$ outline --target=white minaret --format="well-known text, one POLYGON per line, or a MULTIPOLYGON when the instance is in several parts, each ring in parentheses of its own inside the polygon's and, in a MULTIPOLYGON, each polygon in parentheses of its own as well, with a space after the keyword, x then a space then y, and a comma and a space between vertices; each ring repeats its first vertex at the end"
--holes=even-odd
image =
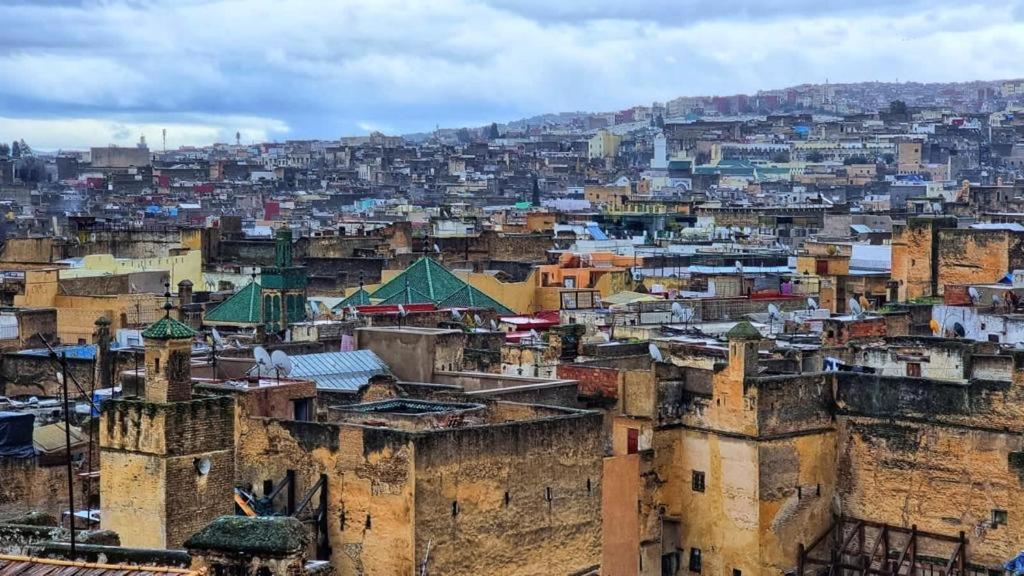
POLYGON ((668 164, 667 159, 667 141, 663 133, 659 133, 654 139, 654 154, 651 163, 651 169, 667 169, 668 164))

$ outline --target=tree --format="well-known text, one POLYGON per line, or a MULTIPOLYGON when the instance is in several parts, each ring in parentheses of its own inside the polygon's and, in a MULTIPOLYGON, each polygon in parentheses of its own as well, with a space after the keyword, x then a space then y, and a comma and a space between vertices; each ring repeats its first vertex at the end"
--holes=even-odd
POLYGON ((21 156, 20 143, 16 140, 11 143, 11 158, 20 158, 21 156))
POLYGON ((908 110, 907 106, 905 102, 901 100, 895 100, 890 102, 889 109, 890 114, 897 116, 906 116, 908 110))
POLYGON ((868 159, 864 156, 858 156, 849 156, 843 160, 844 165, 865 164, 869 163, 868 159))
POLYGON ((488 132, 488 136, 487 136, 489 140, 494 140, 500 138, 500 135, 497 124, 492 122, 489 128, 488 132))
POLYGON ((790 160, 790 156, 789 152, 778 152, 772 156, 771 161, 775 163, 788 163, 790 160))
POLYGON ((824 158, 823 154, 819 151, 811 151, 807 156, 807 162, 817 163, 822 162, 824 158))
POLYGON ((0 142, 0 157, 8 157, 10 154, 10 146, 5 143, 0 142))

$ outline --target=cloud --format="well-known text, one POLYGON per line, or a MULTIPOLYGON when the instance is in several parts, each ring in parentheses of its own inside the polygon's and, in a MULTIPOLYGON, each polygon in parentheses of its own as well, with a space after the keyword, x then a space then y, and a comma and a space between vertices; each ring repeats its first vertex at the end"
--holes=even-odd
MULTIPOLYGON (((333 138, 378 127, 401 133, 466 123, 478 125, 541 113, 574 110, 608 111, 683 95, 739 93, 809 82, 879 80, 946 81, 1024 77, 1024 28, 1021 1, 883 0, 718 0, 585 1, 495 0, 85 0, 40 1, 16 0, 0 4, 0 115, 35 123, 20 127, 40 130, 60 120, 155 126, 168 121, 234 134, 227 117, 259 119, 266 136, 333 138)), ((22 136, 32 144, 33 132, 10 134, 11 123, 0 124, 0 141, 22 136)), ((181 130, 197 140, 210 134, 197 128, 181 130)), ((59 140, 60 134, 42 131, 40 137, 59 140)))
POLYGON ((34 148, 42 150, 74 149, 83 150, 93 146, 103 146, 109 144, 128 146, 136 144, 143 135, 151 149, 160 149, 162 145, 162 130, 167 129, 167 144, 169 148, 176 148, 180 146, 234 141, 236 132, 240 133, 242 142, 265 142, 285 137, 289 131, 289 127, 280 121, 248 117, 229 117, 205 118, 201 116, 150 122, 127 119, 78 118, 70 117, 44 119, 0 117, 0 134, 27 134, 25 138, 34 148))

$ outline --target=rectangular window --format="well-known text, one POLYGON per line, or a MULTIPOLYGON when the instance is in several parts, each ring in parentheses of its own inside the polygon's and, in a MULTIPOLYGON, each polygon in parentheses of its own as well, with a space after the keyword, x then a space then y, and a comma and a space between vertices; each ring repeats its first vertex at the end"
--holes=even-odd
POLYGON ((627 431, 627 454, 634 454, 638 452, 638 447, 639 429, 629 428, 627 431))
POLYGON ((998 334, 989 334, 988 337, 988 341, 993 343, 997 343, 1001 340, 1000 339, 998 334))
POLYGON ((1005 525, 1008 523, 1008 513, 1006 510, 996 509, 992 509, 992 523, 994 526, 1005 525))
POLYGON ((692 471, 692 490, 696 492, 705 492, 705 473, 701 471, 692 471))
POLYGON ((909 377, 921 377, 921 367, 920 363, 912 362, 908 362, 906 365, 906 375, 909 377))
POLYGON ((701 550, 696 548, 691 548, 690 552, 689 563, 689 570, 692 572, 700 573, 702 569, 702 565, 701 550))

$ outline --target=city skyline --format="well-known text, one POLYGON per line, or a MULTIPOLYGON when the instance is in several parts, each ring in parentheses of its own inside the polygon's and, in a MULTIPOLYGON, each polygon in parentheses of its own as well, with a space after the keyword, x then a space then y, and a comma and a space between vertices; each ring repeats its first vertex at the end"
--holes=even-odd
POLYGON ((943 82, 1024 77, 1024 66, 1012 57, 1024 48, 1022 3, 843 3, 826 7, 800 1, 777 0, 752 11, 744 1, 725 2, 706 9, 694 3, 649 2, 626 10, 614 2, 550 6, 539 2, 375 2, 369 5, 214 1, 146 2, 70 0, 43 3, 19 0, 0 8, 0 16, 11 31, 0 43, 0 75, 11 80, 0 85, 0 134, 25 139, 38 149, 134 143, 142 133, 154 143, 166 127, 169 147, 233 140, 238 130, 244 142, 335 137, 379 130, 393 135, 446 127, 475 126, 562 111, 609 111, 684 96, 747 93, 812 82, 904 81, 943 82))

